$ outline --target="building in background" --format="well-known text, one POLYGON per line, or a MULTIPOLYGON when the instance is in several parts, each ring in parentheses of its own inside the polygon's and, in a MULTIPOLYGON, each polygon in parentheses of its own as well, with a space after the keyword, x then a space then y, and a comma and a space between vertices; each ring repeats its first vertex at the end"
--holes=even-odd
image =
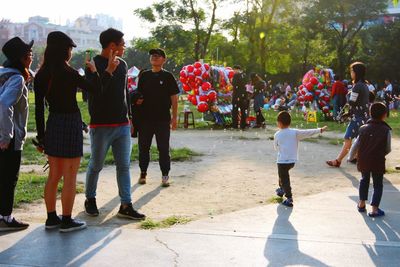
POLYGON ((35 46, 45 46, 48 33, 52 31, 62 31, 69 35, 77 45, 76 49, 80 51, 90 49, 101 49, 99 42, 99 36, 102 31, 110 27, 122 30, 122 20, 117 20, 107 15, 99 14, 94 17, 88 16, 83 16, 78 18, 73 22, 66 25, 59 25, 51 23, 50 22, 49 18, 38 16, 30 17, 27 23, 14 23, 6 19, 0 19, 0 47, 2 47, 6 41, 13 37, 18 36, 26 41, 33 40, 35 41, 35 46))

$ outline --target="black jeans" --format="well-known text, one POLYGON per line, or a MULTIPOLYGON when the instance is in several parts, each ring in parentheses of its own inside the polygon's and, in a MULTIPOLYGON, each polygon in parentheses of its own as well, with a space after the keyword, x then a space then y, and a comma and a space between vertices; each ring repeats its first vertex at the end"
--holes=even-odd
POLYGON ((284 191, 286 197, 288 198, 292 198, 292 193, 291 189, 290 180, 289 170, 293 168, 295 165, 294 163, 288 164, 282 164, 278 163, 278 169, 279 183, 280 189, 281 187, 284 191))
POLYGON ((232 108, 232 122, 233 128, 237 128, 239 120, 238 121, 239 112, 239 108, 240 110, 241 115, 240 124, 240 128, 243 129, 246 127, 246 122, 248 110, 248 102, 243 100, 241 101, 237 101, 232 103, 233 107, 232 108))
POLYGON ((170 147, 169 143, 170 139, 170 122, 144 122, 140 123, 138 140, 139 146, 139 166, 142 172, 147 172, 150 160, 150 150, 152 141, 154 134, 156 138, 157 148, 159 152, 159 163, 162 175, 167 176, 170 170, 170 147))
MULTIPOLYGON (((383 190, 383 173, 372 173, 374 191, 373 192, 371 205, 374 206, 379 207, 382 196, 383 190)), ((360 200, 364 201, 368 200, 368 194, 369 186, 370 182, 371 172, 364 172, 366 173, 362 173, 362 177, 360 181, 359 190, 359 194, 360 200)))
POLYGON ((21 160, 21 151, 14 151, 14 141, 12 140, 7 150, 4 151, 0 150, 0 215, 5 216, 11 215, 13 207, 14 202, 14 198, 15 188, 18 180, 21 160))

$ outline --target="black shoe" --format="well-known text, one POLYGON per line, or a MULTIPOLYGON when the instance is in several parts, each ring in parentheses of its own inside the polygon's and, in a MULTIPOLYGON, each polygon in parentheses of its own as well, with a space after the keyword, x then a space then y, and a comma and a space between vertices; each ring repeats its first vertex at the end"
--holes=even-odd
POLYGON ((23 230, 29 227, 29 224, 17 221, 15 218, 11 218, 13 219, 9 222, 4 219, 1 219, 0 222, 0 232, 5 231, 16 231, 23 230))
POLYGON ((134 209, 131 203, 129 203, 125 208, 121 207, 123 206, 121 205, 118 213, 117 216, 122 218, 126 218, 134 220, 143 220, 147 217, 145 215, 138 212, 134 209))
POLYGON ((47 229, 52 229, 56 228, 60 226, 62 221, 60 216, 56 216, 55 218, 49 218, 46 220, 45 227, 47 229))
POLYGON ((276 195, 280 197, 283 197, 284 195, 284 190, 281 188, 277 188, 276 191, 276 195))
POLYGON ((99 213, 96 202, 96 198, 87 198, 85 201, 85 213, 90 216, 98 216, 99 214, 99 213))
POLYGON ((353 164, 357 164, 357 159, 352 159, 354 160, 350 160, 349 163, 353 164))
POLYGON ((59 231, 63 233, 75 231, 84 229, 87 227, 86 222, 80 221, 73 219, 71 219, 67 221, 62 221, 61 224, 59 231))
POLYGON ((293 199, 292 198, 288 198, 282 202, 283 205, 289 207, 293 207, 293 199))

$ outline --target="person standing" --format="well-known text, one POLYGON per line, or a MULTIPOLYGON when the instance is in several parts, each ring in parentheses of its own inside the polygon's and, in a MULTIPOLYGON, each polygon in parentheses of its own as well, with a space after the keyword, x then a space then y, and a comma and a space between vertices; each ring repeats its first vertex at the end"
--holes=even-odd
POLYGON ((71 217, 76 193, 76 179, 83 151, 83 144, 82 121, 80 111, 76 99, 78 88, 94 92, 98 89, 100 82, 95 66, 89 62, 86 62, 86 68, 97 78, 90 82, 80 75, 78 71, 72 68, 69 64, 72 54, 72 49, 77 46, 70 37, 64 33, 59 31, 49 32, 43 63, 35 77, 34 89, 35 93, 35 109, 37 133, 39 144, 38 149, 47 155, 50 169, 44 192, 47 214, 47 219, 45 225, 46 229, 51 229, 59 227, 59 232, 69 232, 86 228, 86 222, 76 220, 71 217), (63 178, 63 186, 61 195, 62 209, 62 218, 58 217, 56 210, 57 190, 60 179, 63 178), (49 110, 49 115, 45 126, 45 102, 47 102, 49 110))
POLYGON ((374 187, 371 204, 373 210, 367 215, 371 217, 379 217, 385 215, 384 211, 379 208, 383 191, 383 176, 386 171, 385 162, 385 156, 391 152, 391 127, 384 121, 387 117, 387 109, 384 103, 373 103, 370 109, 371 119, 364 125, 360 129, 360 133, 353 146, 350 152, 350 157, 354 157, 356 153, 358 156, 357 168, 361 172, 362 176, 359 187, 359 202, 357 206, 359 212, 366 212, 366 201, 368 198, 368 194, 371 175, 373 179, 373 187, 374 187))
POLYGON ((29 68, 32 62, 32 52, 33 40, 28 44, 24 42, 18 37, 14 37, 5 43, 2 50, 7 59, 4 63, 4 68, 0 68, 0 176, 0 231, 13 231, 26 229, 30 225, 17 220, 12 215, 15 190, 19 175, 21 160, 21 155, 27 131, 28 107, 28 90, 26 85, 30 78, 29 68))
POLYGON ((266 84, 257 73, 252 73, 250 79, 251 77, 251 83, 254 87, 254 96, 253 94, 254 102, 254 111, 256 114, 256 127, 262 127, 265 121, 265 119, 262 113, 262 109, 264 106, 264 95, 266 87, 266 84))
POLYGON ((331 95, 333 100, 333 114, 334 118, 336 118, 338 114, 343 107, 346 103, 347 88, 346 90, 345 85, 342 81, 341 81, 339 76, 335 75, 334 79, 335 81, 332 87, 332 91, 331 95))
POLYGON ((232 82, 233 89, 232 100, 232 124, 234 129, 238 129, 239 119, 239 108, 240 110, 240 127, 242 130, 245 129, 249 103, 248 98, 248 94, 246 90, 246 79, 245 75, 242 71, 241 66, 235 65, 233 69, 235 73, 232 82))
POLYGON ((351 147, 352 143, 352 139, 356 138, 358 135, 359 128, 366 123, 369 117, 368 113, 369 103, 369 90, 367 85, 365 81, 366 67, 364 63, 360 62, 356 62, 350 65, 350 71, 353 82, 353 86, 351 92, 349 100, 351 120, 346 130, 344 138, 344 143, 341 151, 336 159, 332 160, 326 161, 326 164, 332 167, 340 167, 342 161, 348 153, 351 147))
MULTIPOLYGON (((131 194, 130 167, 130 159, 132 147, 131 140, 130 111, 129 96, 127 82, 127 63, 120 58, 124 54, 125 48, 124 34, 116 29, 110 28, 100 33, 100 41, 102 48, 101 54, 93 58, 97 70, 102 80, 102 90, 101 94, 89 94, 88 103, 89 103, 90 123, 91 154, 86 177, 86 192, 85 211, 88 216, 98 216, 99 212, 96 201, 96 193, 100 170, 102 170, 107 153, 111 146, 116 166, 118 187, 121 204, 117 216, 134 220, 141 220, 146 217, 134 209, 132 205, 131 194)), ((89 73, 88 78, 93 77, 89 73)))
POLYGON ((150 152, 153 136, 155 136, 159 153, 159 163, 162 174, 161 184, 164 188, 169 186, 169 175, 171 162, 170 157, 170 130, 176 130, 177 126, 177 121, 178 99, 179 89, 174 76, 169 72, 162 68, 166 62, 167 58, 164 50, 158 48, 149 50, 150 60, 152 70, 147 70, 142 73, 138 83, 138 91, 143 97, 143 101, 140 105, 139 122, 139 134, 138 138, 139 146, 139 164, 141 172, 138 183, 146 185, 147 171, 150 159, 150 152), (172 119, 170 112, 172 107, 172 119))

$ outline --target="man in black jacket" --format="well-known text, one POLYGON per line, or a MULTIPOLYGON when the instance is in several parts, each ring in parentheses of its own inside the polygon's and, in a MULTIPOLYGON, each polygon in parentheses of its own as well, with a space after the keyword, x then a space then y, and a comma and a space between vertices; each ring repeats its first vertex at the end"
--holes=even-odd
POLYGON ((236 129, 238 128, 239 117, 239 108, 241 113, 240 122, 240 128, 245 130, 249 101, 248 103, 248 98, 246 90, 246 76, 242 71, 240 65, 235 65, 233 68, 235 74, 232 81, 233 90, 232 101, 233 108, 232 109, 232 127, 236 129))
POLYGON ((111 28, 101 33, 100 40, 102 47, 101 55, 96 56, 94 60, 98 73, 102 76, 109 76, 111 79, 103 79, 102 90, 102 94, 89 94, 89 111, 91 118, 90 125, 91 155, 86 178, 86 193, 85 210, 88 215, 96 217, 99 213, 96 203, 96 191, 99 174, 103 167, 106 155, 111 146, 117 170, 117 179, 121 205, 117 216, 135 220, 140 220, 146 217, 133 209, 131 201, 130 160, 132 147, 131 140, 130 110, 129 97, 127 86, 127 63, 120 58, 123 54, 125 49, 125 43, 123 37, 123 33, 117 30, 111 28), (109 61, 113 62, 111 70, 108 66, 109 61))

